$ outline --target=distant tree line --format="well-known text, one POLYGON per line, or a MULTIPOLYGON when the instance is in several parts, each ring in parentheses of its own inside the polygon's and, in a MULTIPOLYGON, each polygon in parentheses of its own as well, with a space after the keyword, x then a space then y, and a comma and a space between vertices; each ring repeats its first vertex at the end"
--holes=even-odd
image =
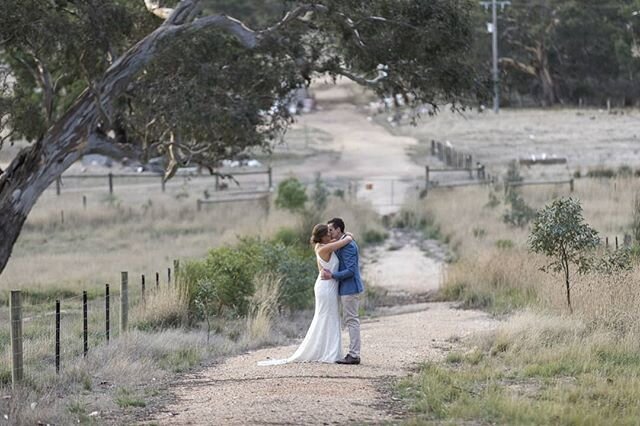
MULTIPOLYGON (((511 4, 498 12, 500 78, 503 103, 513 106, 526 105, 605 105, 609 98, 613 106, 640 106, 640 86, 638 79, 640 68, 640 0, 512 0, 511 4)), ((491 66, 491 39, 486 23, 491 21, 491 9, 485 10, 478 2, 475 13, 474 62, 481 75, 489 78, 491 66)))

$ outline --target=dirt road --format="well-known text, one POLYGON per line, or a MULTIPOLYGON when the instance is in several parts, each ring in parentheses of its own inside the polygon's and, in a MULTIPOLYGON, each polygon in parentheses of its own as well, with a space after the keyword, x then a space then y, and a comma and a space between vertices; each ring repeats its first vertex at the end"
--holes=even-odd
POLYGON ((276 180, 292 175, 299 177, 313 177, 315 173, 321 173, 324 180, 352 180, 361 182, 357 190, 357 198, 370 201, 383 214, 397 211, 405 196, 415 183, 416 179, 422 179, 424 175, 424 168, 413 163, 406 154, 408 148, 417 144, 416 140, 411 137, 393 136, 382 126, 370 120, 353 103, 353 84, 343 83, 336 85, 332 84, 318 87, 315 93, 320 111, 299 117, 294 127, 298 129, 305 128, 320 129, 331 137, 318 148, 327 153, 311 156, 295 163, 284 162, 275 168, 276 180))
MULTIPOLYGON (((388 390, 393 378, 406 376, 416 364, 428 360, 441 360, 452 347, 452 338, 464 336, 474 332, 490 330, 498 323, 480 312, 455 309, 449 303, 429 303, 402 307, 410 312, 363 320, 362 324, 363 362, 360 366, 345 366, 334 364, 295 364, 265 367, 258 367, 256 362, 270 358, 285 358, 295 351, 296 345, 265 349, 228 359, 222 363, 185 377, 172 387, 177 398, 174 404, 154 415, 152 421, 162 424, 241 424, 245 425, 286 424, 321 424, 378 423, 394 420, 399 414, 392 410, 388 390)), ((439 264, 424 256, 415 256, 417 247, 409 245, 394 251, 392 256, 379 255, 377 263, 365 266, 365 273, 373 267, 388 271, 384 281, 377 285, 387 285, 394 291, 423 293, 438 286, 439 264), (404 254, 408 255, 407 263, 397 262, 404 254)), ((348 342, 346 333, 342 341, 348 342)))
MULTIPOLYGON (((492 329, 497 323, 482 312, 457 310, 449 303, 428 303, 387 309, 384 316, 363 320, 361 328, 363 345, 362 364, 358 366, 345 366, 334 364, 295 364, 265 367, 256 366, 258 361, 270 358, 285 358, 295 351, 297 344, 260 350, 228 359, 219 364, 187 376, 173 386, 176 398, 174 403, 151 417, 150 421, 166 424, 319 424, 376 423, 394 420, 397 414, 390 408, 388 390, 395 378, 406 376, 419 362, 441 359, 452 347, 452 338, 492 329)), ((345 87, 337 86, 317 94, 323 111, 303 117, 305 125, 321 129, 333 137, 326 148, 337 155, 321 155, 308 158, 302 163, 280 172, 308 176, 317 171, 330 178, 400 179, 418 177, 422 170, 410 161, 406 154, 406 147, 416 143, 414 139, 390 136, 383 127, 372 123, 345 100, 350 95, 345 87)), ((387 290, 391 294, 404 296, 421 295, 436 290, 441 282, 444 255, 438 252, 438 246, 427 247, 415 238, 398 238, 394 235, 384 246, 370 251, 364 261, 365 281, 387 290), (434 255, 429 259, 424 252, 425 248, 434 255)), ((382 193, 375 184, 365 195, 375 201, 382 193)), ((402 188, 396 188, 400 200, 404 195, 402 188)), ((378 211, 384 213, 390 209, 383 205, 378 211)), ((349 337, 345 334, 342 339, 345 345, 349 337)))

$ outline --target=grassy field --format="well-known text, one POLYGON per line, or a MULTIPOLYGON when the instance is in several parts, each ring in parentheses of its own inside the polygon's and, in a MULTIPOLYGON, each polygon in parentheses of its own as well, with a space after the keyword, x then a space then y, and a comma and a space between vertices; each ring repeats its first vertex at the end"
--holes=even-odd
MULTIPOLYGON (((311 226, 307 217, 277 209, 271 200, 205 206, 198 212, 195 201, 206 187, 181 183, 177 181, 162 194, 158 182, 153 189, 124 185, 116 186, 115 196, 109 196, 106 186, 93 192, 63 190, 60 197, 51 189, 42 196, 26 223, 6 269, 0 277, 0 317, 4 326, 0 328, 0 393, 5 394, 10 383, 8 293, 12 288, 24 291, 25 384, 8 399, 0 399, 0 411, 16 424, 33 424, 41 421, 62 424, 108 420, 105 416, 131 415, 130 420, 135 420, 135 412, 154 402, 171 377, 204 361, 234 354, 264 345, 281 344, 300 333, 309 313, 300 312, 280 317, 272 315, 274 308, 266 305, 274 296, 257 292, 249 302, 253 307, 248 318, 223 318, 216 320, 209 343, 204 324, 188 324, 182 319, 188 316, 181 289, 167 285, 167 269, 175 258, 185 261, 203 258, 211 248, 234 245, 245 236, 270 239, 285 227, 306 236, 302 228, 311 226), (131 309, 129 314, 132 331, 125 336, 118 335, 120 271, 128 271, 131 309), (52 314, 56 297, 62 299, 62 373, 56 377, 54 366, 54 323, 52 314), (89 295, 89 357, 82 359, 81 293, 85 289, 89 295), (111 343, 105 345, 104 284, 111 283, 111 343), (146 274, 147 294, 145 305, 140 303, 140 276, 146 274), (160 291, 155 291, 155 272, 160 272, 160 291), (83 194, 87 194, 87 209, 82 206, 83 194)), ((373 229, 383 229, 379 219, 369 206, 331 197, 322 218, 342 216, 356 235, 365 235, 373 229)))
MULTIPOLYGON (((434 189, 425 202, 408 207, 409 211, 436 224, 438 234, 454 248, 456 260, 450 264, 440 298, 461 301, 463 307, 486 309, 506 320, 497 332, 462 342, 467 349, 449 355, 445 362, 425 363, 415 374, 398 385, 398 390, 414 413, 409 424, 473 423, 488 424, 636 424, 640 414, 637 403, 640 378, 640 316, 638 312, 640 273, 637 260, 632 260, 632 271, 611 274, 591 273, 585 275, 571 274, 574 314, 568 313, 561 277, 540 271, 548 260, 527 250, 528 227, 518 228, 506 224, 502 217, 508 209, 501 187, 434 189)), ((621 245, 625 234, 631 234, 637 185, 636 178, 578 179, 571 195, 568 186, 524 187, 521 192, 526 204, 538 209, 559 196, 572 196, 580 200, 583 207, 585 220, 613 245, 617 235, 621 245)))
POLYGON ((471 110, 460 113, 443 108, 439 114, 433 117, 423 117, 416 126, 410 126, 403 120, 403 125, 391 127, 386 113, 375 116, 376 121, 383 124, 394 134, 413 137, 424 144, 424 152, 432 139, 444 142, 449 141, 456 149, 472 153, 475 159, 487 165, 492 174, 502 173, 510 161, 535 155, 539 158, 542 154, 567 158, 567 164, 557 168, 535 166, 526 172, 540 176, 546 174, 563 172, 567 174, 599 167, 617 168, 623 165, 634 167, 640 166, 640 132, 636 131, 640 117, 640 110, 627 109, 610 114, 606 110, 590 109, 504 109, 497 115, 489 112, 481 113, 471 110))

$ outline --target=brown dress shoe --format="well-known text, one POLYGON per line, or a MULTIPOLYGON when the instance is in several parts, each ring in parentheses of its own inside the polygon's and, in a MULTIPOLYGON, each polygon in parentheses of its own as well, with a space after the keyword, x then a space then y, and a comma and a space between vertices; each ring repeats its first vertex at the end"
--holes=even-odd
POLYGON ((360 364, 360 358, 358 357, 353 357, 349 354, 347 354, 345 358, 340 360, 336 361, 336 363, 341 364, 357 365, 360 364))

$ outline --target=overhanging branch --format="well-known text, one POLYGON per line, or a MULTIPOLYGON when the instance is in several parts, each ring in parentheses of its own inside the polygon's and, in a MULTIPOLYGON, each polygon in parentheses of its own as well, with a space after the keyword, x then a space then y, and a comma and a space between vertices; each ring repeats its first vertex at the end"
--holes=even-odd
POLYGON ((341 68, 329 70, 339 75, 341 75, 361 85, 371 87, 377 87, 383 80, 387 79, 388 75, 387 70, 387 66, 380 64, 377 68, 378 75, 372 79, 368 79, 364 76, 358 75, 345 68, 341 68))
POLYGON ((89 134, 87 148, 85 154, 98 154, 106 156, 113 159, 120 160, 126 158, 140 160, 143 156, 144 152, 136 145, 119 143, 114 139, 98 131, 94 131, 89 134))

